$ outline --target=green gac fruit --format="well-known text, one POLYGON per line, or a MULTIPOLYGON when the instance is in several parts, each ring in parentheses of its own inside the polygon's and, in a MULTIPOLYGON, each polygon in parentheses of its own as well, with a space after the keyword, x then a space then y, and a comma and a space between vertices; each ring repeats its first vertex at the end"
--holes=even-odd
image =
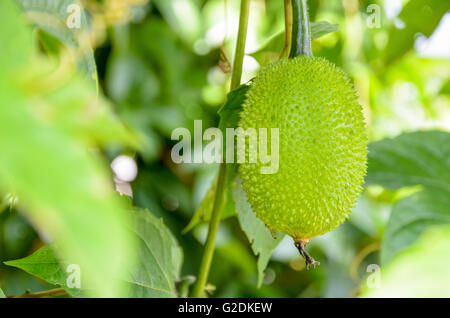
MULTIPOLYGON (((270 230, 287 233, 294 238, 301 253, 304 246, 311 238, 326 233, 340 225, 348 216, 354 206, 361 191, 366 169, 367 143, 362 108, 358 103, 355 91, 349 79, 344 72, 325 59, 312 57, 301 56, 291 59, 284 59, 269 65, 261 70, 248 91, 241 115, 239 126, 245 130, 249 128, 256 129, 258 141, 261 134, 259 128, 267 128, 267 135, 270 136, 270 128, 279 128, 279 170, 272 174, 261 174, 261 167, 270 165, 261 161, 259 155, 256 163, 250 163, 248 159, 249 149, 247 140, 245 162, 240 165, 243 188, 254 211, 270 230)), ((267 136, 269 153, 271 148, 271 138, 267 136)))

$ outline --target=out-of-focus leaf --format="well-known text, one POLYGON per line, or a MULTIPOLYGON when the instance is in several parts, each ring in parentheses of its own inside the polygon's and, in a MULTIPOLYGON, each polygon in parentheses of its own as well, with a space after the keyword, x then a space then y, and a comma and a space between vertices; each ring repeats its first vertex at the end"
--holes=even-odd
MULTIPOLYGON (((261 66, 267 65, 269 63, 277 60, 284 45, 284 30, 271 38, 264 46, 255 52, 250 55, 256 59, 261 66)), ((326 22, 323 21, 319 22, 310 22, 311 38, 316 39, 326 34, 338 31, 338 24, 330 24, 326 22)))
POLYGON ((21 206, 34 223, 36 227, 51 237, 60 241, 66 255, 73 255, 90 270, 85 273, 99 286, 103 286, 102 295, 116 295, 115 286, 111 286, 111 276, 115 276, 122 268, 128 257, 128 237, 124 231, 123 226, 126 222, 123 209, 116 199, 109 180, 109 174, 105 168, 105 164, 95 157, 76 136, 70 135, 41 123, 31 116, 26 107, 26 102, 20 94, 11 87, 0 85, 0 139, 4 153, 9 155, 0 157, 0 187, 3 192, 13 189, 20 199, 21 206), (15 132, 12 136, 11 131, 15 132))
POLYGON ((381 257, 382 265, 386 263, 395 255, 411 244, 430 226, 450 223, 450 192, 443 190, 430 188, 414 194, 399 201, 394 207, 383 237, 381 252, 381 257))
POLYGON ((417 185, 431 186, 450 191, 450 133, 438 131, 423 131, 404 134, 392 139, 386 139, 369 144, 368 165, 368 170, 366 178, 366 184, 378 184, 390 189, 398 189, 402 187, 417 185))
MULTIPOLYGON (((158 65, 157 71, 159 83, 160 93, 167 100, 171 103, 171 99, 176 96, 179 97, 190 85, 197 76, 192 68, 193 66, 190 54, 186 54, 185 48, 181 45, 176 35, 162 19, 155 16, 147 21, 138 29, 136 29, 135 36, 130 40, 132 47, 138 46, 143 59, 149 65, 158 65), (148 41, 148 37, 152 37, 152 41, 148 41)), ((196 84, 194 87, 199 88, 196 84)))
POLYGON ((128 297, 176 297, 175 281, 179 280, 183 257, 183 253, 175 238, 169 230, 164 224, 162 220, 155 217, 150 211, 134 209, 132 212, 133 218, 132 230, 138 241, 138 262, 130 272, 126 280, 130 285, 128 297))
POLYGON ((242 187, 241 180, 238 176, 232 191, 238 215, 239 222, 243 231, 244 231, 248 238, 254 253, 258 258, 257 266, 258 272, 258 286, 261 286, 264 275, 264 271, 269 261, 272 252, 282 240, 285 234, 281 233, 274 233, 267 228, 262 220, 259 219, 256 215, 247 199, 245 192, 242 187))
POLYGON ((150 103, 159 93, 159 82, 157 77, 151 69, 147 67, 145 63, 138 57, 128 52, 125 53, 118 53, 112 56, 109 60, 109 65, 107 69, 106 81, 108 93, 115 102, 120 103, 128 103, 135 108, 139 105, 150 103))
POLYGON ((6 297, 2 289, 0 287, 0 298, 6 298, 6 297))
POLYGON ((238 238, 235 238, 226 244, 217 247, 216 251, 218 259, 223 259, 230 263, 235 269, 239 269, 244 275, 249 276, 254 276, 256 272, 255 264, 255 260, 252 251, 249 250, 247 242, 243 241, 238 238))
POLYGON ((450 95, 450 80, 447 80, 442 86, 440 92, 440 94, 450 95))
POLYGON ((97 82, 97 73, 93 50, 90 44, 88 30, 88 26, 85 14, 81 3, 77 0, 16 0, 20 5, 31 22, 38 28, 48 33, 56 38, 68 48, 73 51, 77 59, 79 67, 86 76, 92 81, 97 82), (80 10, 80 26, 69 27, 68 19, 71 14, 76 14, 73 10, 77 5, 80 10))
MULTIPOLYGON (((70 267, 70 264, 65 262, 60 262, 53 249, 50 245, 46 245, 31 255, 21 259, 5 262, 6 265, 16 267, 25 271, 30 274, 38 277, 52 284, 58 285, 68 292, 73 297, 81 297, 85 296, 85 291, 83 291, 83 283, 80 281, 80 288, 69 288, 67 283, 72 282, 70 276, 73 271, 70 267)), ((80 279, 84 277, 83 273, 80 268, 80 279)))
MULTIPOLYGON (((42 97, 37 94, 32 98, 27 99, 19 80, 18 70, 12 67, 32 68, 23 53, 15 54, 21 45, 24 49, 31 46, 27 40, 30 36, 2 38, 2 50, 0 56, 2 71, 0 75, 0 142, 3 154, 0 158, 0 190, 4 193, 13 191, 20 199, 20 208, 45 238, 57 241, 61 249, 61 256, 70 259, 77 259, 81 267, 86 268, 83 274, 88 282, 98 291, 97 296, 120 296, 121 289, 113 278, 122 273, 124 266, 130 259, 130 238, 125 228, 128 221, 125 211, 111 185, 111 176, 106 164, 90 151, 87 143, 80 137, 47 122, 45 117, 32 107, 43 103, 42 97)), ((32 32, 26 26, 21 24, 19 13, 11 1, 0 1, 0 28, 8 29, 14 24, 19 35, 32 32)))
POLYGON ((416 34, 420 33, 426 36, 430 36, 438 25, 445 13, 450 10, 450 1, 432 0, 411 0, 405 4, 405 5, 397 18, 405 24, 403 28, 392 25, 389 31, 389 41, 384 52, 384 58, 387 63, 390 63, 400 57, 413 48, 415 40, 416 34))
POLYGON ((395 204, 384 234, 381 252, 381 259, 384 264, 397 253, 415 241, 423 231, 431 225, 450 223, 450 133, 435 131, 424 131, 404 134, 392 139, 387 139, 369 144, 368 172, 366 179, 366 184, 378 184, 390 189, 398 189, 404 187, 418 185, 423 186, 423 190, 401 200, 395 204))
MULTIPOLYGON (((396 256, 387 266, 382 268, 380 284, 379 288, 369 288, 367 285, 363 290, 362 297, 381 297, 385 298, 398 297, 406 298, 411 297, 450 297, 450 228, 446 226, 442 228, 434 228, 429 230, 413 245, 406 250, 396 256)), ((371 279, 377 277, 368 277, 368 281, 374 281, 371 279)), ((377 273, 373 273, 369 275, 377 275, 377 273)))
MULTIPOLYGON (((45 116, 46 120, 50 122, 62 130, 66 130, 70 134, 77 134, 89 141, 99 145, 120 144, 127 145, 134 149, 141 148, 141 140, 136 133, 125 127, 117 115, 113 113, 111 105, 102 97, 98 97, 95 89, 87 83, 85 79, 76 74, 69 73, 70 79, 64 80, 52 91, 45 95, 45 103, 40 103, 37 107, 33 105, 33 110, 41 116, 45 116)), ((42 74, 34 75, 35 80, 47 76, 42 74)), ((35 98, 34 93, 29 93, 29 98, 35 98)))
POLYGON ((19 15, 18 11, 14 4, 9 0, 5 1, 2 1, 0 5, 0 24, 2 28, 2 32, 0 32, 0 43, 2 43, 0 66, 2 70, 1 76, 5 78, 8 74, 16 72, 19 68, 21 70, 29 59, 33 49, 32 42, 32 35, 29 29, 24 26, 25 20, 17 16, 19 15))
POLYGON ((158 9, 162 14, 167 22, 179 36, 182 40, 192 44, 193 41, 198 38, 200 30, 200 21, 201 21, 199 9, 197 5, 197 1, 189 0, 173 0, 169 1, 165 0, 153 0, 153 2, 158 9))
POLYGON ((391 211, 391 206, 384 202, 379 202, 373 199, 368 195, 367 191, 362 193, 357 202, 355 207, 349 217, 348 222, 357 228, 361 231, 372 237, 382 237, 391 211))

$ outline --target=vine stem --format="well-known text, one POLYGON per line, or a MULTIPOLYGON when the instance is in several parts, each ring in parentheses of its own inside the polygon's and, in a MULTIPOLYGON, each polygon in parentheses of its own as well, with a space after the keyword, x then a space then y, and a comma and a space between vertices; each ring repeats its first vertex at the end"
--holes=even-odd
MULTIPOLYGON (((197 279, 193 288, 192 297, 198 298, 203 296, 204 290, 209 274, 214 251, 215 241, 223 209, 223 203, 225 195, 226 185, 226 163, 221 163, 219 168, 215 196, 211 218, 210 218, 207 237, 197 279)), ((250 10, 250 0, 241 0, 239 26, 232 74, 230 88, 230 92, 240 86, 247 33, 248 25, 248 21, 250 10)))
POLYGON ((285 19, 284 46, 280 54, 280 59, 288 56, 290 52, 291 48, 292 39, 293 19, 293 13, 292 4, 291 0, 284 0, 284 15, 285 19))
POLYGON ((236 48, 235 52, 235 56, 231 81, 230 92, 240 86, 243 64, 243 60, 245 52, 245 46, 247 34, 248 26, 248 22, 250 10, 250 0, 241 0, 240 14, 236 48))

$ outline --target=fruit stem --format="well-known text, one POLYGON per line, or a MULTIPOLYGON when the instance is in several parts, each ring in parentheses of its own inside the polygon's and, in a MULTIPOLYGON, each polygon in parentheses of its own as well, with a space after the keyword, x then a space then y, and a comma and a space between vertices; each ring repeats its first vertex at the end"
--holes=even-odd
POLYGON ((315 267, 321 264, 319 263, 321 262, 316 261, 310 256, 306 250, 306 246, 309 241, 309 239, 305 240, 303 239, 296 239, 295 241, 295 245, 297 249, 298 249, 301 256, 305 259, 306 267, 308 270, 312 264, 315 267))
MULTIPOLYGON (((208 278, 214 251, 215 240, 219 225, 223 208, 223 203, 225 195, 226 185, 226 164, 221 162, 218 173, 218 177, 212 214, 209 224, 207 237, 196 283, 193 288, 192 297, 196 298, 203 297, 204 289, 208 278)), ((230 91, 236 89, 240 84, 242 73, 243 60, 245 51, 245 45, 247 33, 250 7, 250 0, 241 0, 239 27, 232 75, 231 82, 230 91)))
POLYGON ((307 0, 291 0, 292 7, 293 13, 293 20, 292 39, 291 48, 289 56, 291 58, 298 56, 303 55, 310 57, 312 56, 310 31, 308 11, 307 0))

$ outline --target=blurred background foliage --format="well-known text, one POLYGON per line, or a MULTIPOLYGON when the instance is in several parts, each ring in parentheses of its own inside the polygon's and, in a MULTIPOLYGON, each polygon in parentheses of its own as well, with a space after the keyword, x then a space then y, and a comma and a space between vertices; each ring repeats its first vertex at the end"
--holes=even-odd
MULTIPOLYGON (((180 276, 197 275, 207 224, 200 224, 187 233, 182 234, 213 181, 218 167, 204 164, 173 164, 169 152, 174 143, 170 138, 173 128, 186 127, 192 130, 194 119, 203 119, 203 128, 218 126, 217 110, 226 101, 238 23, 239 0, 92 0, 83 2, 92 50, 84 49, 78 61, 79 65, 110 101, 116 114, 141 139, 141 147, 100 144, 108 161, 123 153, 132 155, 138 164, 138 176, 131 184, 134 206, 149 209, 155 216, 163 218, 185 253, 180 276)), ((409 132, 427 129, 450 131, 450 6, 447 0, 359 0, 309 0, 311 22, 325 21, 338 26, 338 30, 313 41, 313 55, 324 57, 341 67, 352 77, 364 109, 370 140, 375 141, 409 132)), ((256 259, 236 217, 227 218, 220 225, 208 289, 213 297, 357 297, 366 280, 368 264, 383 264, 380 250, 388 221, 399 200, 417 192, 417 185, 425 185, 422 181, 402 182, 392 188, 387 180, 374 178, 372 184, 366 188, 349 220, 332 232, 313 240, 309 246, 311 253, 322 262, 320 268, 307 271, 290 238, 285 238, 274 251, 265 273, 262 286, 257 288, 256 259)), ((283 0, 252 0, 244 65, 243 83, 250 80, 263 62, 255 53, 284 29, 283 0)), ((13 195, 3 198, 0 215, 0 262, 27 256, 44 244, 42 238, 15 208, 13 195)), ((440 217, 433 224, 449 223, 450 214, 448 201, 450 161, 449 138, 444 136, 428 157, 423 156, 424 164, 434 155, 442 159, 443 167, 436 170, 434 186, 442 180, 446 191, 434 195, 442 199, 440 217)), ((0 285, 7 295, 22 294, 25 290, 38 291, 52 286, 22 271, 0 264, 0 285)), ((35 35, 46 51, 60 57, 61 46, 82 46, 83 41, 75 41, 70 33, 64 34, 44 24, 35 35)), ((383 149, 389 154, 399 146, 378 144, 380 155, 375 154, 368 162, 382 163, 383 149)), ((411 174, 422 167, 403 159, 399 153, 396 164, 409 166, 411 174)), ((409 237, 408 244, 400 242, 395 248, 399 251, 415 241, 409 237)), ((433 207, 436 199, 432 197, 425 208, 433 207)), ((425 134, 422 147, 431 143, 425 134)), ((420 234, 424 226, 409 233, 420 234)), ((411 145, 407 143, 403 147, 407 153, 411 145)), ((411 252, 413 261, 420 257, 411 252)), ((421 158, 419 152, 411 157, 421 158)))

